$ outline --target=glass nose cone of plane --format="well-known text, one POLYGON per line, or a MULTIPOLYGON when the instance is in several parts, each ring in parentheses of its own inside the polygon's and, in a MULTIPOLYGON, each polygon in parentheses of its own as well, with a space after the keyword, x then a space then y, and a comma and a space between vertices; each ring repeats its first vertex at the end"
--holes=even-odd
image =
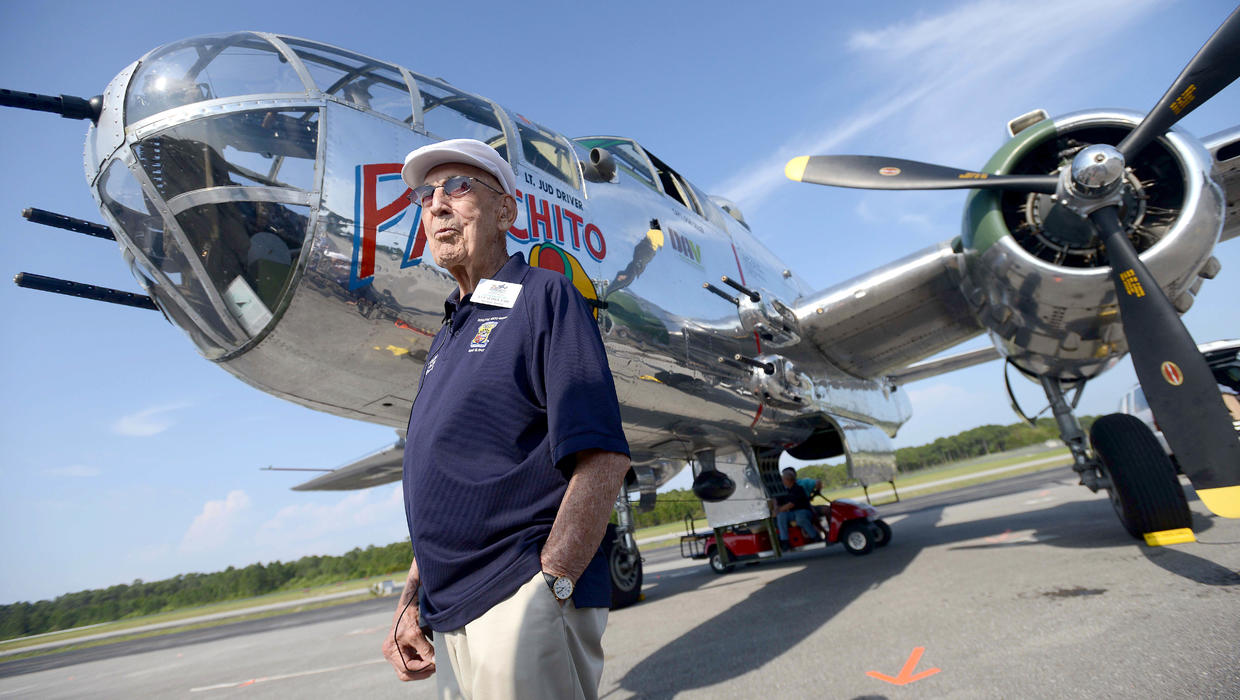
POLYGON ((94 190, 130 261, 136 277, 175 323, 183 327, 204 355, 215 358, 234 352, 263 332, 279 315, 310 237, 319 187, 318 140, 323 98, 297 54, 281 42, 257 33, 241 33, 193 38, 156 49, 138 62, 123 93, 124 144, 101 159, 94 190))

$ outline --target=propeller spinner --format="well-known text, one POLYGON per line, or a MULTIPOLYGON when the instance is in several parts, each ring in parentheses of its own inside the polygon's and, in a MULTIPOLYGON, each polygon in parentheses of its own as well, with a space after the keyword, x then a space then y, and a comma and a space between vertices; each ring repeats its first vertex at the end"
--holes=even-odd
POLYGON ((973 172, 913 161, 865 156, 802 156, 787 163, 786 174, 790 179, 817 184, 870 189, 989 189, 1052 193, 1059 203, 1089 221, 1106 249, 1122 322, 1136 373, 1158 424, 1202 502, 1216 515, 1240 519, 1240 444, 1218 392, 1213 375, 1174 308, 1139 257, 1121 221, 1120 207, 1127 162, 1135 159, 1156 138, 1240 76, 1240 11, 1238 7, 1206 42, 1148 114, 1117 146, 1098 144, 1082 149, 1059 175, 1001 175, 973 172))

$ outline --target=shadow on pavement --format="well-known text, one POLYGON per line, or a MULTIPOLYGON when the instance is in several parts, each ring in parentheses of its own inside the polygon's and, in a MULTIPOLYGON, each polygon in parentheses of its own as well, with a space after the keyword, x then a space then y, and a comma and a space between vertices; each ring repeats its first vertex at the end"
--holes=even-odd
MULTIPOLYGON (((896 525, 892 545, 864 557, 851 557, 835 546, 823 552, 814 547, 783 559, 758 564, 765 569, 782 567, 799 569, 772 581, 742 601, 722 611, 650 653, 619 680, 620 687, 642 698, 668 698, 679 692, 701 688, 732 680, 762 667, 814 633, 862 595, 905 571, 914 558, 926 547, 957 544, 948 549, 993 549, 1033 545, 1089 549, 1138 547, 1151 563, 1179 576, 1208 585, 1237 585, 1240 575, 1194 554, 1166 547, 1149 547, 1132 539, 1116 519, 1107 499, 1102 499, 1062 502, 1052 507, 945 525, 941 524, 945 503, 903 509, 907 515, 896 525), (807 596, 804 592, 821 588, 824 580, 830 580, 830 596, 807 596), (764 620, 762 625, 740 624, 739 620, 764 620)), ((650 597, 664 598, 690 592, 700 592, 720 585, 720 577, 684 576, 661 581, 650 597)), ((1199 533, 1209 531, 1212 519, 1194 515, 1194 530, 1199 533)), ((727 577, 744 577, 745 569, 741 567, 727 577)))

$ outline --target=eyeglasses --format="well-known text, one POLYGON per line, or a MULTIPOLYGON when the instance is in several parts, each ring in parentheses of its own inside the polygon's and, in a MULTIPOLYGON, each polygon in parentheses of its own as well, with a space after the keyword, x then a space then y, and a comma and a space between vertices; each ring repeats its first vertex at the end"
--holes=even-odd
POLYGON ((472 191, 473 187, 472 183, 477 183, 498 194, 505 193, 492 187, 482 180, 471 176, 455 176, 449 178, 439 185, 423 185, 412 189, 408 197, 412 203, 419 204, 424 208, 429 208, 433 201, 434 191, 438 188, 442 187, 446 195, 453 198, 460 198, 472 191))

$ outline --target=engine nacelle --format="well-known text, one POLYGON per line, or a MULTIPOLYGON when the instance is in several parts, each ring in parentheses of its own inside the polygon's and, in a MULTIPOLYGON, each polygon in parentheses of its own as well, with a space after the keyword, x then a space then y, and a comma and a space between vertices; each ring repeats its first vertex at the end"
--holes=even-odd
MULTIPOLYGON (((967 299, 1001 351, 1027 372, 1069 379, 1094 377, 1128 352, 1105 248, 1085 220, 1054 201, 1052 195, 977 190, 969 197, 960 246, 967 258, 962 287, 967 299)), ((1210 260, 1224 220, 1224 196, 1210 177, 1212 159, 1196 139, 1175 129, 1149 146, 1129 162, 1120 215, 1141 258, 1181 314, 1189 308, 1203 272, 1211 276, 1217 265, 1210 260)), ((1141 114, 1119 111, 1089 111, 1043 121, 1018 133, 987 163, 986 172, 1018 174, 1054 174, 1082 148, 1094 143, 1116 144, 1141 120, 1141 114)))

